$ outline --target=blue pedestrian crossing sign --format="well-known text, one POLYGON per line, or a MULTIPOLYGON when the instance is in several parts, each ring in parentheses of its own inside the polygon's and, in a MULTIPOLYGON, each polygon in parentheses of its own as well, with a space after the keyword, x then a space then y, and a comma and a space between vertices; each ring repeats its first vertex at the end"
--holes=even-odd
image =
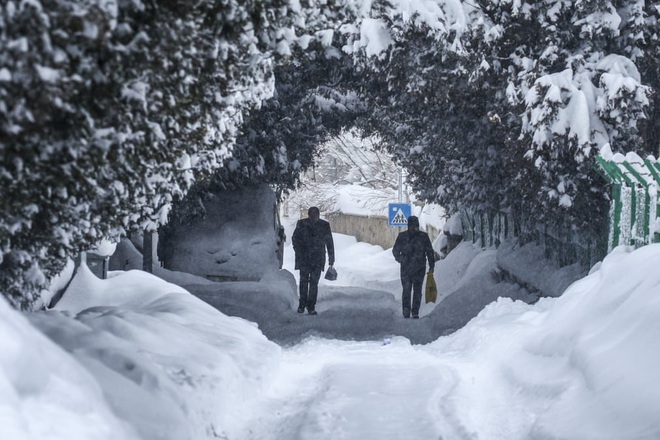
POLYGON ((388 226, 407 226, 408 221, 407 220, 411 215, 412 210, 410 203, 390 203, 388 210, 388 226))

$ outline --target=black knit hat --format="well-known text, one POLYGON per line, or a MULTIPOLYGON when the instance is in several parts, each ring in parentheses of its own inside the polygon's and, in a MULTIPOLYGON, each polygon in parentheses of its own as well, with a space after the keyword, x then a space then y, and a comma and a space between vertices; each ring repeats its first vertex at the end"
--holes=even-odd
POLYGON ((410 216, 409 218, 408 216, 408 227, 414 226, 415 227, 419 227, 419 221, 418 217, 414 216, 410 216))

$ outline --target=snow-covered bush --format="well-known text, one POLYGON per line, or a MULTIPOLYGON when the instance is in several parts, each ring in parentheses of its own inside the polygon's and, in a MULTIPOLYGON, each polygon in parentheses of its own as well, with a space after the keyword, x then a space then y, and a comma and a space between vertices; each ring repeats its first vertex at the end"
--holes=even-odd
MULTIPOLYGON (((29 307, 37 291, 62 268, 67 258, 105 238, 116 238, 131 228, 153 228, 166 220, 170 202, 188 190, 193 182, 221 167, 230 155, 245 112, 273 94, 273 67, 280 57, 287 56, 303 34, 299 27, 314 29, 314 22, 300 5, 281 1, 256 2, 196 0, 177 2, 36 0, 28 2, 7 1, 0 5, 0 196, 3 202, 0 214, 0 290, 16 306, 29 307)), ((323 23, 324 13, 317 15, 323 23)))
POLYGON ((658 30, 659 2, 597 0, 532 2, 505 0, 370 1, 304 2, 281 0, 144 2, 140 0, 8 0, 0 6, 0 76, 0 290, 14 305, 29 307, 35 292, 62 268, 67 258, 103 239, 117 237, 130 228, 153 228, 166 221, 171 202, 222 168, 219 184, 257 179, 287 188, 296 185, 299 174, 313 163, 316 147, 331 132, 355 123, 367 134, 377 133, 388 151, 407 169, 415 191, 455 212, 459 207, 506 212, 551 221, 566 218, 576 227, 590 227, 589 216, 606 213, 606 190, 588 162, 605 142, 616 151, 655 150, 659 131, 657 104, 649 99, 652 90, 660 88, 658 30))

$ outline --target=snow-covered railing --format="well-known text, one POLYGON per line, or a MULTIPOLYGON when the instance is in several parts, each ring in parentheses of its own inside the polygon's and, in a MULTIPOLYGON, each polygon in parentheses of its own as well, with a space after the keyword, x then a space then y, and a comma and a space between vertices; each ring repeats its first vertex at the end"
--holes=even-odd
POLYGON ((504 240, 513 236, 514 232, 514 221, 507 216, 501 213, 485 212, 474 212, 463 210, 461 213, 461 219, 464 239, 475 243, 479 242, 483 246, 487 247, 498 246, 504 240))
POLYGON ((635 153, 631 152, 624 155, 619 153, 613 154, 607 144, 601 150, 600 154, 596 159, 602 173, 612 185, 612 197, 610 211, 610 220, 608 242, 608 252, 618 245, 632 245, 638 247, 654 242, 660 242, 660 220, 658 216, 658 189, 660 185, 660 161, 651 155, 644 159, 635 153))
POLYGON ((481 212, 462 210, 461 218, 464 240, 486 247, 497 247, 507 239, 516 239, 520 244, 535 243, 543 248, 545 257, 554 261, 561 267, 577 263, 586 268, 590 268, 598 261, 602 260, 606 253, 605 237, 591 236, 581 236, 568 224, 558 224, 550 225, 527 220, 522 216, 515 217, 509 214, 489 212, 481 212))

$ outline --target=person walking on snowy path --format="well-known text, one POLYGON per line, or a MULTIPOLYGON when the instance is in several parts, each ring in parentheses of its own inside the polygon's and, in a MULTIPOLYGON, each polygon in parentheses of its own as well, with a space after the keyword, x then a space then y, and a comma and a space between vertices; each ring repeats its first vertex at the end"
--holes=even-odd
POLYGON ((421 303, 422 287, 426 270, 426 260, 428 261, 430 273, 434 271, 435 259, 435 254, 428 234, 419 230, 419 219, 415 216, 409 216, 408 221, 408 230, 400 233, 397 237, 392 250, 395 260, 400 263, 400 274, 402 286, 402 305, 404 318, 409 318, 412 311, 412 318, 419 319, 419 310, 421 303), (413 292, 411 305, 411 289, 413 292))
POLYGON ((330 226, 328 222, 320 219, 320 212, 318 207, 309 207, 308 212, 308 218, 298 221, 292 236, 292 243, 295 254, 295 269, 300 271, 299 296, 299 302, 298 313, 303 313, 306 307, 310 315, 316 315, 315 307, 318 293, 318 285, 321 274, 324 269, 327 250, 329 266, 334 266, 335 259, 334 244, 330 226))

